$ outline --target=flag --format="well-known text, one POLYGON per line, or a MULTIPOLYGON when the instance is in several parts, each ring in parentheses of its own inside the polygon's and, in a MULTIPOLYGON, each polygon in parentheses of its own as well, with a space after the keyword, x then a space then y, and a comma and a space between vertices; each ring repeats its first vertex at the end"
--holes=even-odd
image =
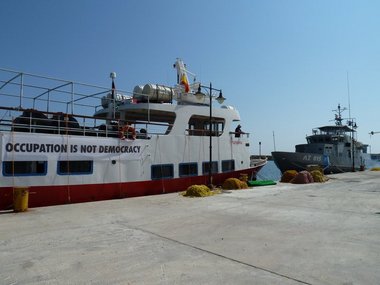
POLYGON ((185 91, 186 93, 190 91, 189 83, 188 82, 187 78, 185 74, 182 74, 181 80, 181 84, 184 85, 185 89, 185 91))

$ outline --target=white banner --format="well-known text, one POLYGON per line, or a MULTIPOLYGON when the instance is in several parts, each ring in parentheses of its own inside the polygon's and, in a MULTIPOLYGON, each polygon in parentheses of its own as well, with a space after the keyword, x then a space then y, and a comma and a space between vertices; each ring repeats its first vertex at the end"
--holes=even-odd
POLYGON ((52 135, 29 133, 14 133, 4 134, 1 135, 2 139, 2 161, 8 161, 12 160, 19 161, 25 161, 47 159, 55 159, 59 160, 70 159, 84 160, 101 159, 105 159, 117 156, 127 160, 135 160, 140 158, 143 151, 143 147, 147 142, 143 140, 121 140, 117 138, 88 137, 82 136, 68 136, 52 135))

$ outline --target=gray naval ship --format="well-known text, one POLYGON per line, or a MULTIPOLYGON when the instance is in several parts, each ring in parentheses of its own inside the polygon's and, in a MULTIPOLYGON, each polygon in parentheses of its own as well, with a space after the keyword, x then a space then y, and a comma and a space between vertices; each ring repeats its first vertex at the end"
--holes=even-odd
POLYGON ((365 169, 365 163, 371 159, 367 151, 368 145, 361 143, 355 139, 355 135, 357 126, 353 119, 347 120, 347 125, 343 125, 341 114, 346 108, 341 109, 339 104, 338 109, 334 110, 335 114, 335 125, 323 126, 312 130, 312 135, 306 137, 307 144, 300 144, 295 146, 295 152, 287 152, 275 151, 271 153, 278 168, 283 172, 287 170, 294 170, 301 171, 307 169, 311 166, 318 165, 323 168, 325 174, 332 173, 339 173, 365 169))

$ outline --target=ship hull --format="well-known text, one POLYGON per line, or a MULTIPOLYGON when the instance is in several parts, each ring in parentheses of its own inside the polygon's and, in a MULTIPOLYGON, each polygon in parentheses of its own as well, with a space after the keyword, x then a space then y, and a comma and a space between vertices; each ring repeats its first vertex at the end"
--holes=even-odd
MULTIPOLYGON (((89 202, 104 200, 117 199, 151 195, 163 194, 184 191, 191 185, 200 184, 209 184, 209 175, 181 178, 144 181, 117 183, 89 184, 75 185, 66 185, 32 186, 28 187, 29 191, 29 208, 56 205, 89 202)), ((212 174, 212 181, 213 185, 220 185, 228 178, 238 178, 243 174, 247 175, 251 180, 256 177, 257 172, 266 164, 266 160, 250 168, 232 172, 212 174)), ((0 210, 7 210, 13 208, 13 187, 0 187, 0 210)))
MULTIPOLYGON (((275 163, 282 173, 288 170, 294 170, 299 171, 306 170, 309 166, 314 165, 318 165, 324 169, 324 174, 336 173, 340 173, 352 171, 353 169, 352 161, 349 159, 340 159, 333 157, 328 157, 321 154, 313 153, 286 152, 285 152, 276 152, 271 152, 275 163)), ((354 164, 354 169, 359 171, 360 167, 359 163, 354 164)))
MULTIPOLYGON (((184 191, 191 185, 200 184, 210 185, 208 172, 202 168, 202 174, 181 176, 177 171, 181 163, 192 161, 199 168, 207 161, 205 156, 196 149, 206 149, 208 144, 208 137, 199 137, 196 142, 190 143, 191 137, 177 136, 175 141, 169 136, 155 136, 147 140, 123 140, 112 138, 96 138, 77 136, 62 136, 28 133, 15 133, 0 133, 0 155, 1 159, 0 168, 1 177, 0 196, 0 210, 10 209, 13 205, 13 188, 28 186, 29 190, 29 207, 35 207, 95 201, 161 194, 184 191), (74 162, 78 159, 82 161, 91 161, 92 165, 87 172, 73 173, 74 169, 64 169, 65 165, 59 162, 69 160, 74 162), (153 166, 173 165, 172 178, 153 177, 153 166), (20 164, 42 170, 29 174, 20 173, 17 171, 30 171, 27 167, 16 169, 20 164)), ((214 145, 214 161, 233 161, 227 159, 234 155, 237 161, 244 162, 230 170, 221 169, 211 175, 213 185, 220 185, 228 178, 238 178, 245 173, 249 179, 253 179, 258 171, 266 164, 266 160, 250 161, 247 149, 241 141, 229 140, 225 142, 223 138, 218 138, 220 143, 214 145), (231 153, 226 152, 221 146, 231 144, 231 153)), ((157 166, 155 170, 157 176, 157 166)))

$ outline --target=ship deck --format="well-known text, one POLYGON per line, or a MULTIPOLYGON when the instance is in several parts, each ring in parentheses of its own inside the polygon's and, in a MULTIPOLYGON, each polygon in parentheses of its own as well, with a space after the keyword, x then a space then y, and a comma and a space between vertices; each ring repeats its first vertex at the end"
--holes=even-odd
POLYGON ((204 198, 184 198, 179 193, 80 204, 35 208, 23 213, 4 212, 0 213, 0 284, 242 284, 378 284, 380 277, 378 266, 380 262, 380 205, 379 193, 380 171, 365 171, 332 175, 328 182, 303 185, 285 184, 224 192, 218 195, 204 198))

